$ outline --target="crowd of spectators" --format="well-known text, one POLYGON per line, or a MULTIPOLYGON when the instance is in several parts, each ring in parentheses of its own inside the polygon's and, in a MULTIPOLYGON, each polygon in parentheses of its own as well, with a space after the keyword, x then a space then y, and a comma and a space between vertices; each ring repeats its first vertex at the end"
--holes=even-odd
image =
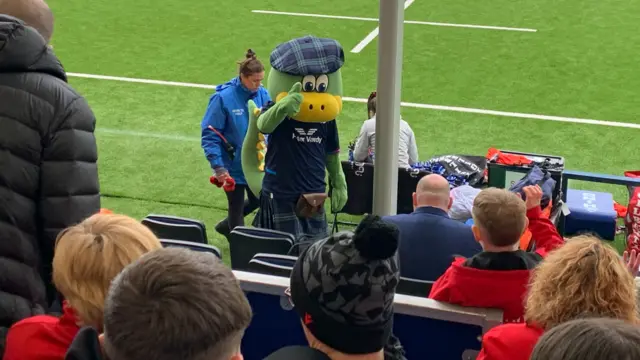
MULTIPOLYGON (((0 356, 7 360, 70 359, 132 360, 137 359, 242 360, 241 340, 252 319, 252 309, 231 269, 212 254, 176 248, 163 248, 156 236, 139 222, 124 215, 99 214, 99 191, 96 165, 97 151, 93 134, 95 119, 84 99, 67 85, 64 70, 48 45, 53 29, 53 15, 43 0, 0 0, 0 247, 0 356)), ((607 244, 588 234, 564 240, 541 209, 542 191, 538 186, 525 187, 522 196, 504 189, 486 188, 473 200, 473 227, 448 218, 452 201, 447 180, 436 174, 422 177, 413 196, 414 213, 387 217, 365 216, 353 232, 340 232, 313 243, 299 255, 290 279, 289 299, 298 315, 308 346, 283 347, 267 359, 396 360, 405 358, 400 340, 393 335, 394 297, 401 275, 434 282, 429 298, 468 307, 500 308, 505 322, 484 334, 479 359, 551 359, 634 359, 640 357, 640 336, 636 282, 640 256, 634 253, 621 257, 607 244), (521 250, 519 240, 528 229, 536 245, 533 251, 521 250)), ((413 132, 406 128, 408 162, 417 157, 413 132)), ((241 200, 234 201, 237 207, 227 222, 241 222, 241 200)), ((374 130, 365 122, 362 138, 364 142, 374 130)))

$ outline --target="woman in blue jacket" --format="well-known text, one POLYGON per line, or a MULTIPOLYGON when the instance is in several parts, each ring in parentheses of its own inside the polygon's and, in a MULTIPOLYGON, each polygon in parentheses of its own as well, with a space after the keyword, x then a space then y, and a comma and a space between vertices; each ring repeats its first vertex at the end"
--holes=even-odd
POLYGON ((261 85, 264 78, 264 66, 253 51, 249 49, 246 54, 244 60, 239 63, 239 76, 222 85, 216 86, 216 93, 212 96, 201 124, 202 132, 201 145, 218 181, 223 184, 228 177, 234 178, 236 185, 234 191, 226 192, 228 203, 228 217, 216 225, 216 231, 226 236, 235 226, 244 226, 244 216, 250 213, 260 205, 256 197, 249 189, 242 170, 241 159, 242 144, 247 131, 248 123, 248 112, 247 103, 251 98, 259 108, 265 105, 270 101, 268 92, 261 85), (248 199, 245 203, 244 195, 246 191, 248 199))

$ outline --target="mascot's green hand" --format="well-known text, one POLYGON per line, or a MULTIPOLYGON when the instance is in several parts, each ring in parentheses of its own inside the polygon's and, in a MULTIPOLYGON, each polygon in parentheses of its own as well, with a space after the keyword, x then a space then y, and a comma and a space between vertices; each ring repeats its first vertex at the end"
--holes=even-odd
POLYGON ((331 208, 333 213, 340 211, 346 205, 348 198, 346 179, 340 161, 338 154, 327 155, 326 164, 330 182, 332 186, 331 199, 331 208))
POLYGON ((303 100, 303 96, 301 92, 302 87, 301 83, 295 83, 288 94, 276 102, 277 103, 260 116, 257 121, 257 126, 258 130, 266 134, 273 132, 278 125, 288 117, 292 117, 300 111, 300 106, 303 100))
POLYGON ((334 187, 331 194, 331 208, 333 213, 336 213, 343 209, 347 202, 348 198, 346 185, 345 183, 344 188, 334 187))
POLYGON ((292 117, 300 111, 300 106, 303 101, 303 96, 301 93, 302 88, 302 84, 298 82, 293 85, 287 96, 286 96, 281 100, 283 108, 285 109, 287 116, 292 117))

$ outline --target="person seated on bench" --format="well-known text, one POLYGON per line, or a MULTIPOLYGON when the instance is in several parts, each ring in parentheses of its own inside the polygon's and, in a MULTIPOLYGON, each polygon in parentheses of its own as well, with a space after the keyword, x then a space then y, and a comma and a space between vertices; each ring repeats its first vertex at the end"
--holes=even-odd
POLYGON ((54 285, 64 298, 63 313, 61 317, 42 315, 27 318, 13 325, 8 332, 4 360, 24 360, 63 359, 68 348, 81 326, 103 327, 104 302, 111 282, 125 267, 139 258, 144 254, 162 248, 160 241, 149 229, 134 219, 123 215, 97 214, 61 232, 57 240, 52 264, 54 285))
POLYGON ((505 189, 489 188, 484 190, 475 198, 472 212, 474 223, 472 229, 475 237, 480 243, 484 251, 468 259, 460 258, 455 260, 445 274, 439 278, 433 286, 429 298, 463 306, 502 309, 504 313, 503 322, 522 322, 524 310, 523 306, 527 283, 532 270, 548 252, 563 244, 564 241, 551 221, 543 217, 540 205, 543 192, 539 186, 524 187, 526 203, 518 195, 505 189), (537 252, 526 252, 519 249, 519 240, 528 226, 536 242, 537 252))
POLYGON ((620 320, 607 318, 593 318, 574 320, 560 325, 549 331, 539 340, 534 349, 531 360, 590 360, 613 359, 640 359, 640 327, 620 320))
MULTIPOLYGON (((373 162, 372 156, 375 151, 376 98, 376 92, 373 92, 369 97, 367 105, 369 119, 364 122, 362 126, 354 148, 354 160, 360 162, 373 162)), ((406 121, 400 119, 399 135, 398 164, 399 167, 406 168, 418 161, 418 153, 416 139, 413 131, 406 121)))
POLYGON ((251 307, 231 269, 213 254, 174 247, 157 250, 142 257, 122 271, 113 281, 106 300, 104 314, 104 333, 99 335, 94 328, 88 327, 81 330, 74 340, 67 355, 66 360, 138 360, 142 359, 165 360, 194 360, 198 359, 243 360, 240 348, 242 338, 251 320, 252 314, 251 307))
MULTIPOLYGON (((382 221, 380 217, 367 215, 358 226, 354 233, 342 232, 313 244, 301 254, 291 274, 290 293, 292 303, 301 320, 303 329, 310 347, 326 354, 325 359, 338 360, 360 359, 365 360, 404 359, 402 347, 392 335, 393 319, 393 303, 396 288, 399 282, 399 271, 396 259, 399 231, 395 225, 382 221)), ((285 348, 271 355, 267 360, 308 359, 316 357, 317 352, 302 348, 296 350, 285 348)))
POLYGON ((435 173, 421 178, 413 195, 414 212, 410 214, 402 214, 384 217, 384 220, 395 224, 400 229, 399 259, 401 276, 416 279, 428 281, 434 281, 446 271, 455 256, 471 257, 483 250, 480 244, 475 241, 471 227, 449 218, 448 213, 452 203, 449 184, 445 178, 435 173))
MULTIPOLYGON (((592 236, 579 236, 568 240, 566 244, 548 255, 533 273, 526 302, 525 323, 500 325, 487 332, 482 338, 482 349, 476 360, 529 360, 534 347, 544 332, 568 321, 585 317, 608 317, 622 320, 632 324, 637 324, 637 306, 634 280, 633 276, 615 250, 607 244, 592 236)), ((617 357, 609 356, 596 359, 617 359, 617 357)))

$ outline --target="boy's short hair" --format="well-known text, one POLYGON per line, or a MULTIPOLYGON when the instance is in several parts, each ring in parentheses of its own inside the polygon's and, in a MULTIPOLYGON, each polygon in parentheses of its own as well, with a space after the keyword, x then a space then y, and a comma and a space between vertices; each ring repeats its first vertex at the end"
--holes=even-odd
POLYGON ((492 188, 488 188, 480 192, 476 197, 473 204, 472 213, 475 225, 485 232, 487 238, 485 240, 495 246, 507 246, 517 244, 527 225, 526 209, 525 202, 514 193, 504 189, 492 188))
POLYGON ((137 259, 144 254, 162 247, 156 236, 142 224, 127 216, 110 214, 96 214, 77 225, 68 228, 61 232, 57 239, 53 262, 53 283, 74 310, 79 319, 83 324, 101 328, 103 323, 104 302, 111 282, 124 267, 137 259))
POLYGON ((575 360, 627 359, 640 359, 640 329, 634 324, 615 319, 605 318, 593 318, 591 319, 580 319, 567 322, 557 326, 544 334, 536 345, 531 356, 531 360, 552 360, 556 359, 575 360))
POLYGON ((158 360, 205 360, 229 358, 239 352, 241 339, 252 318, 251 308, 232 271, 213 254, 177 248, 165 248, 145 255, 129 266, 114 280, 105 304, 104 348, 109 359, 124 360, 151 359, 158 360))

